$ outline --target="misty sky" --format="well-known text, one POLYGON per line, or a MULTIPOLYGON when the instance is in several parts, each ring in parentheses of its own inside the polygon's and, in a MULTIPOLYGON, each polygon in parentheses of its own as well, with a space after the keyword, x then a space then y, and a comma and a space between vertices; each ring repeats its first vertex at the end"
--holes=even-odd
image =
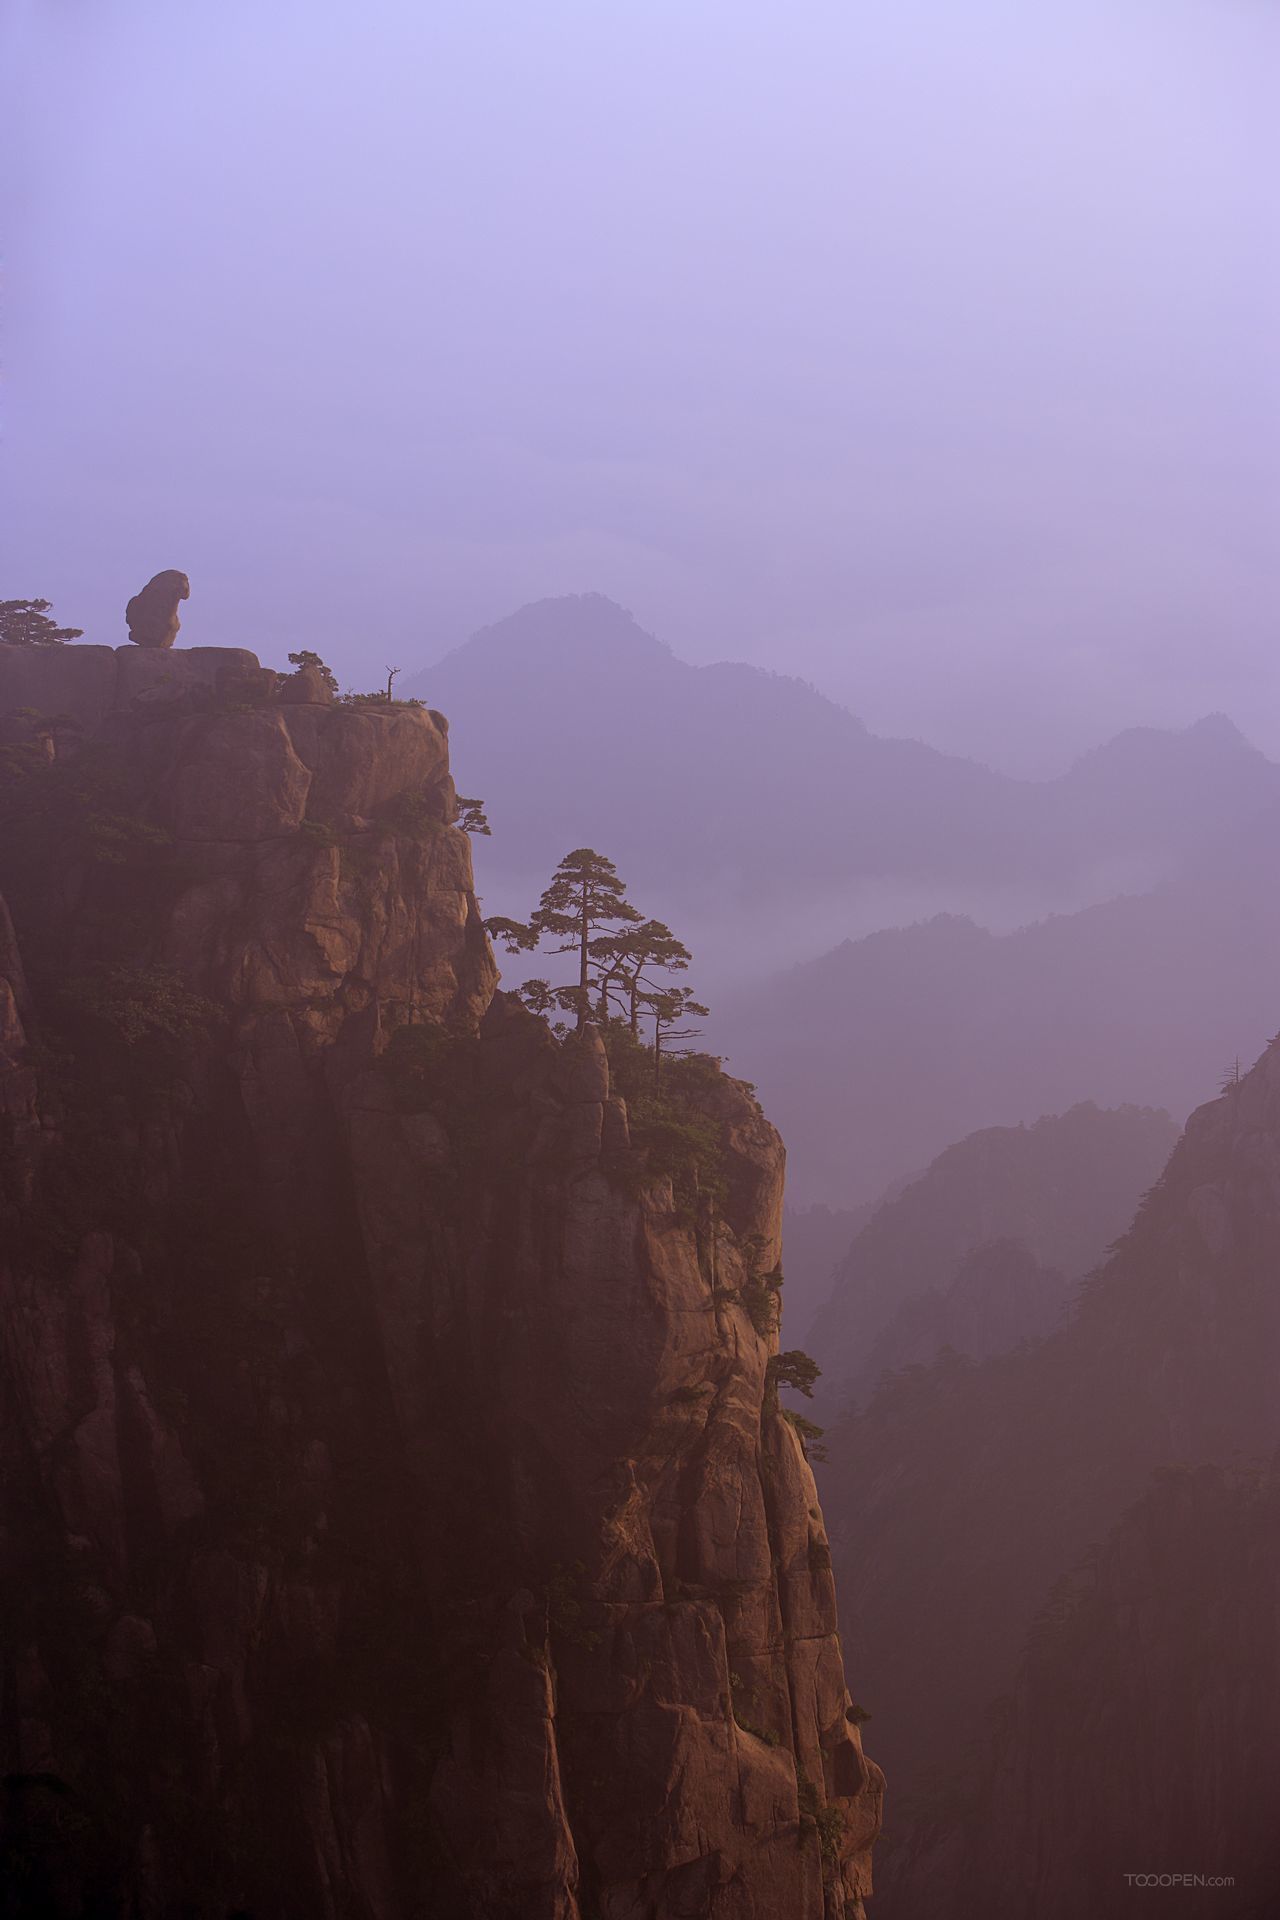
POLYGON ((803 0, 761 6, 745 0, 364 0, 0 0, 5 291, 1 594, 45 593, 94 639, 123 640, 123 601, 161 566, 191 572, 183 642, 319 648, 355 686, 424 662, 531 597, 593 588, 612 595, 689 659, 743 658, 808 676, 876 725, 1031 771, 1136 720, 1182 722, 1219 707, 1280 754, 1280 425, 1276 90, 1280 14, 1272 0, 803 0))

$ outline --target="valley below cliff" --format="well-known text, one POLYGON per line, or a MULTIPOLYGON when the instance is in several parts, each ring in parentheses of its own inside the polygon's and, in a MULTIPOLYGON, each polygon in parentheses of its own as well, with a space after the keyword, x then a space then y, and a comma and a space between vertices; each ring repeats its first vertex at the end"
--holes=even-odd
MULTIPOLYGON (((876 1749, 896 1790, 878 1858, 877 1914, 884 1920, 1071 1920, 1081 1912, 1125 1920, 1139 1894, 1174 1888, 1192 1913, 1261 1920, 1280 1908, 1275 1818, 1280 1746, 1273 1706, 1280 1677, 1274 1488, 1280 1421, 1280 1043, 1272 1043, 1255 1066, 1195 1113, 1119 1239, 1073 1294, 1058 1325, 1030 1339, 1008 1300, 1034 1304, 1040 1288, 1029 1253, 1004 1276, 1001 1341, 953 1304, 971 1290, 971 1262, 923 1324, 969 1341, 898 1365, 828 1429, 822 1484, 846 1631, 872 1681, 876 1749)), ((833 1336, 871 1324, 894 1267, 868 1258, 875 1248, 927 1267, 984 1190, 973 1151, 981 1134, 936 1162, 928 1177, 886 1209, 856 1243, 830 1310, 833 1336), (949 1175, 967 1163, 968 1191, 955 1192, 949 1175)), ((1041 1201, 1038 1229, 1064 1243, 1090 1221, 1083 1194, 1071 1191, 1059 1122, 1035 1129, 1041 1201)), ((1097 1224, 1116 1202, 1091 1154, 1130 1135, 1133 1168, 1159 1142, 1159 1117, 1131 1113, 1081 1154, 1083 1115, 1071 1115, 1076 1173, 1086 1170, 1097 1224)), ((1021 1186, 1004 1201, 1032 1199, 1029 1153, 1020 1154, 1021 1186)))

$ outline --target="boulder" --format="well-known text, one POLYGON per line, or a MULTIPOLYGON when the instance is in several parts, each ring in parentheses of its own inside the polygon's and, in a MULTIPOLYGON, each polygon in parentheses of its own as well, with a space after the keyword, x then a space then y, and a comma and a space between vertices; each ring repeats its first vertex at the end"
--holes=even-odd
POLYGON ((304 666, 282 680, 277 696, 282 703, 304 705, 332 705, 334 698, 332 689, 320 669, 309 666, 304 666))
POLYGON ((131 641, 144 648, 169 649, 173 647, 180 625, 177 609, 180 602, 190 598, 190 585, 186 574, 174 569, 166 569, 156 575, 126 605, 126 620, 131 641))

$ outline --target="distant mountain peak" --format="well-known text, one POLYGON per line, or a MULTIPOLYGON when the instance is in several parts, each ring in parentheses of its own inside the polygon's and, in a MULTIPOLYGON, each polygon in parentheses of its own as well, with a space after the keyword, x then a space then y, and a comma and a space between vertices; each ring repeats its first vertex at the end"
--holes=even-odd
POLYGON ((754 733, 754 744, 742 754, 747 762, 785 737, 788 728, 799 729, 805 756, 837 754, 872 742, 881 750, 921 755, 943 764, 947 759, 930 748, 875 741, 859 718, 806 680, 749 662, 690 662, 639 624, 629 610, 602 593, 586 592, 536 600, 475 633, 435 663, 402 684, 404 693, 452 706, 470 694, 485 698, 491 732, 493 707, 505 696, 519 705, 522 722, 527 720, 531 702, 585 714, 594 701, 599 712, 614 708, 619 698, 651 702, 664 721, 680 709, 688 726, 697 712, 708 750, 732 734, 754 733), (565 701, 571 691, 582 698, 565 701))
POLYGON ((1218 740, 1254 750, 1242 731, 1228 715, 1220 711, 1215 711, 1202 717, 1184 730, 1187 736, 1207 740, 1218 740))
POLYGON ((1226 713, 1213 712, 1182 728, 1139 726, 1127 728, 1077 758, 1064 778, 1069 781, 1106 767, 1142 771, 1158 765, 1171 768, 1199 760, 1207 750, 1217 760, 1265 762, 1265 757, 1246 737, 1226 713))
POLYGON ((681 665, 667 645, 639 625, 629 610, 600 592, 586 592, 546 598, 526 604, 501 620, 476 631, 446 658, 498 654, 515 659, 535 658, 542 667, 576 665, 593 658, 614 667, 624 658, 666 668, 681 665))

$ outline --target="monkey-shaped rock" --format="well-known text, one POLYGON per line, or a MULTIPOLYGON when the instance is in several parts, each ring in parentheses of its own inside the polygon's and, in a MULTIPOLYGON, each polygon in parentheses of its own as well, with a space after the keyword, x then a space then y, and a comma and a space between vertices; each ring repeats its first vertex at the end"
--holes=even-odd
POLYGON ((189 578, 179 570, 167 569, 154 576, 141 591, 129 600, 126 610, 126 620, 131 641, 144 648, 168 649, 173 647, 180 627, 177 609, 180 602, 190 598, 189 578))

